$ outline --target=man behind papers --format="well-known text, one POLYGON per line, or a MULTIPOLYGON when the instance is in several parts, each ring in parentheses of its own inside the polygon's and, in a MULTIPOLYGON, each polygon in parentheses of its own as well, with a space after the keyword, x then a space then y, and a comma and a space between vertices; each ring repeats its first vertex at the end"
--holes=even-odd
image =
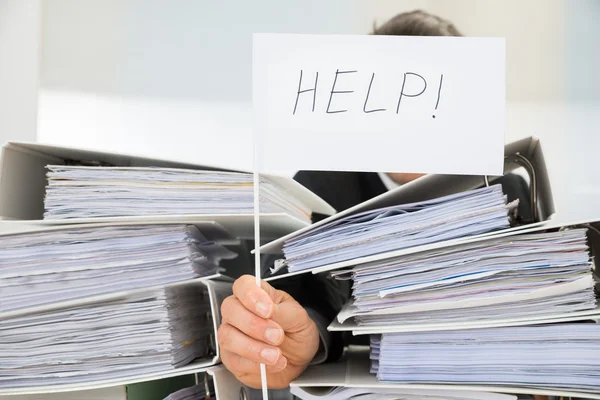
MULTIPOLYGON (((319 362, 340 357, 344 343, 342 337, 327 331, 327 326, 336 316, 349 296, 349 288, 339 286, 339 282, 312 275, 302 275, 276 283, 277 289, 264 282, 261 290, 255 285, 252 277, 244 276, 236 281, 233 296, 226 300, 222 309, 223 321, 218 335, 221 347, 223 364, 241 381, 252 388, 260 388, 260 362, 267 365, 269 387, 276 389, 286 388, 313 360, 319 362), (299 353, 294 355, 280 347, 284 337, 289 335, 303 339, 293 350, 299 353), (285 316, 286 320, 294 320, 293 332, 287 332, 276 320, 284 317, 276 313, 283 308, 293 314, 285 316), (289 296, 278 293, 276 289, 284 290, 289 296), (298 365, 288 359, 290 355, 298 365), (262 316, 270 316, 268 320, 262 316)), ((299 171, 295 179, 328 202, 339 211, 360 203, 385 192, 386 187, 377 173, 362 173, 299 171)), ((436 36, 460 36, 459 32, 450 22, 422 11, 415 11, 398 15, 380 27, 374 30, 373 34, 388 35, 436 36)), ((417 178, 422 174, 394 174, 393 177, 399 185, 417 178)))
MULTIPOLYGON (((235 282, 234 295, 227 299, 222 309, 223 321, 219 334, 223 363, 243 383, 254 388, 260 388, 260 363, 267 364, 268 384, 271 389, 286 388, 310 364, 338 358, 341 354, 345 341, 339 334, 326 331, 327 327, 344 305, 350 294, 348 286, 322 276, 306 274, 276 282, 274 287, 263 281, 261 290, 255 285, 253 277, 245 276, 235 282)), ((356 172, 300 171, 294 178, 299 182, 321 197, 339 211, 346 209, 383 193, 398 185, 410 182, 423 174, 389 174, 356 172)), ((376 35, 444 36, 461 36, 458 30, 448 21, 422 11, 414 11, 398 15, 374 31, 376 35)), ((523 187, 527 190, 525 183, 503 182, 503 188, 509 199, 519 197, 513 187, 523 187)), ((288 399, 292 396, 286 390, 276 394, 278 399, 288 399)), ((253 391, 252 398, 260 399, 260 391, 253 391)))

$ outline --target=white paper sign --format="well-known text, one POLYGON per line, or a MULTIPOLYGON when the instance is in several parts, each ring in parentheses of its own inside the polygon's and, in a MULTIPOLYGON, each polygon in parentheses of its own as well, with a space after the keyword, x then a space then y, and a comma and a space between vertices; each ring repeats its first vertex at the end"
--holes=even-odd
POLYGON ((503 38, 422 37, 331 35, 254 34, 253 53, 253 84, 254 128, 259 154, 257 165, 258 171, 328 170, 501 175, 503 171, 505 97, 505 44, 503 38))

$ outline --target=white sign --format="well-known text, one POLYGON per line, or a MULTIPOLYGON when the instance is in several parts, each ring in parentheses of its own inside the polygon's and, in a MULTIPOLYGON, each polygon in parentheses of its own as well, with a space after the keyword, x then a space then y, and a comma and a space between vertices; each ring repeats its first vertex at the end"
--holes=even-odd
POLYGON ((262 172, 305 170, 330 170, 498 175, 503 173, 505 98, 505 44, 502 38, 426 37, 327 35, 255 34, 253 46, 253 84, 254 128, 259 154, 256 167, 262 172))

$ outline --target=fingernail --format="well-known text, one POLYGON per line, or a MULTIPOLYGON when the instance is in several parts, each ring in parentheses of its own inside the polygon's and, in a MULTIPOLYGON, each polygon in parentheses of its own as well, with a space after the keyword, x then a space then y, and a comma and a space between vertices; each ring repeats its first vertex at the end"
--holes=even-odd
POLYGON ((257 302, 256 305, 256 310, 259 315, 265 318, 267 318, 269 315, 271 310, 271 306, 265 303, 261 302, 257 302))
POLYGON ((265 336, 268 341, 272 344, 276 345, 280 342, 282 335, 281 329, 273 328, 267 328, 265 332, 265 336))
POLYGON ((279 351, 275 349, 271 348, 266 348, 261 351, 261 357, 265 360, 270 364, 275 364, 277 361, 279 357, 279 351))
POLYGON ((281 356, 276 363, 276 364, 273 365, 273 369, 277 371, 281 371, 285 369, 287 366, 287 361, 286 357, 282 356, 281 356))

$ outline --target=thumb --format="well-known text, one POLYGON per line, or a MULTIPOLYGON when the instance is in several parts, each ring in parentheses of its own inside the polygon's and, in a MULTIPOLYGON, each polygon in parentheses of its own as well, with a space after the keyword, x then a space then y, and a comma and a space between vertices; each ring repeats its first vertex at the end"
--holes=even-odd
POLYGON ((244 307, 262 318, 271 319, 275 311, 275 304, 279 304, 292 298, 287 293, 277 290, 265 281, 261 281, 261 286, 257 287, 255 278, 249 275, 245 275, 237 279, 233 285, 233 294, 244 306, 244 307))

